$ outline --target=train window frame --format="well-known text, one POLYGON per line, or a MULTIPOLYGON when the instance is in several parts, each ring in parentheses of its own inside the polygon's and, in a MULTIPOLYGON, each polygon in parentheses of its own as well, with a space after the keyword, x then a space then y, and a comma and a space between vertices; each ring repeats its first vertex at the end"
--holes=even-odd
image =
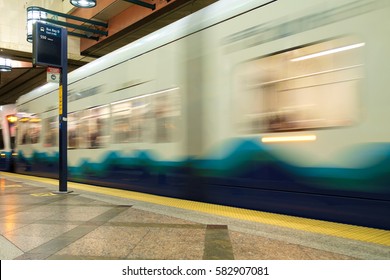
POLYGON ((112 121, 112 143, 116 144, 133 143, 170 143, 177 142, 179 138, 180 120, 182 108, 180 92, 179 86, 153 92, 136 96, 111 103, 112 121), (140 132, 134 137, 130 136, 132 131, 140 132), (167 105, 165 102, 160 102, 161 97, 168 101, 167 105), (162 134, 160 128, 166 129, 162 134), (122 129, 127 127, 127 129, 122 129))
POLYGON ((109 123, 108 123, 110 115, 110 109, 109 105, 104 105, 88 108, 84 117, 87 122, 87 147, 91 149, 102 148, 106 147, 108 145, 110 136, 109 129, 109 123))
POLYGON ((128 143, 129 135, 129 129, 130 123, 129 118, 129 114, 131 103, 128 99, 123 101, 117 102, 111 104, 112 120, 112 127, 113 143, 117 144, 128 143))
POLYGON ((42 121, 40 117, 36 114, 31 114, 33 115, 27 115, 20 118, 18 118, 18 138, 17 136, 18 142, 17 140, 18 145, 33 145, 41 143, 42 139, 42 121))
POLYGON ((109 105, 102 105, 88 108, 84 110, 75 111, 68 114, 68 149, 72 150, 75 149, 95 149, 107 147, 110 141, 109 121, 110 119, 110 109, 109 105))
POLYGON ((234 90, 233 95, 233 102, 235 109, 235 123, 237 132, 245 134, 255 134, 312 130, 326 129, 353 125, 360 119, 359 104, 360 81, 364 78, 364 41, 354 36, 344 36, 315 42, 264 56, 258 57, 239 63, 233 71, 234 90), (341 50, 343 46, 349 46, 349 49, 341 50), (331 101, 339 103, 333 107, 331 101))
POLYGON ((149 95, 142 95, 112 103, 111 104, 112 116, 113 122, 112 126, 114 139, 113 140, 114 144, 131 143, 145 143, 150 141, 150 124, 151 102, 149 95))
POLYGON ((152 111, 154 123, 154 143, 173 143, 179 141, 180 121, 182 110, 182 103, 180 93, 180 89, 177 87, 158 92, 153 95, 152 106, 152 111))
POLYGON ((43 119, 43 132, 44 130, 43 139, 43 143, 44 147, 58 147, 59 141, 59 126, 58 117, 56 116, 50 116, 43 119))
POLYGON ((67 143, 68 147, 69 150, 81 148, 79 142, 79 138, 78 134, 79 127, 78 125, 80 117, 82 113, 82 111, 76 111, 74 112, 70 112, 67 117, 68 121, 68 139, 67 143))

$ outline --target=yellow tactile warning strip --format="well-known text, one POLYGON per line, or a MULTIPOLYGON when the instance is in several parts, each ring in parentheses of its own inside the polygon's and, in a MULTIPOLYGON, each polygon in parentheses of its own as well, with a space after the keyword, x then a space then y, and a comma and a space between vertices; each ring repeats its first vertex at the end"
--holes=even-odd
MULTIPOLYGON (((77 183, 68 182, 68 187, 85 191, 147 202, 167 206, 211 214, 248 221, 261 223, 289 228, 299 230, 355 240, 383 245, 390 246, 390 231, 359 226, 349 225, 338 223, 324 221, 277 214, 239 208, 211 204, 165 197, 124 190, 107 188, 77 183)), ((25 179, 46 183, 58 186, 58 180, 30 176, 10 173, 5 173, 10 177, 25 179)))

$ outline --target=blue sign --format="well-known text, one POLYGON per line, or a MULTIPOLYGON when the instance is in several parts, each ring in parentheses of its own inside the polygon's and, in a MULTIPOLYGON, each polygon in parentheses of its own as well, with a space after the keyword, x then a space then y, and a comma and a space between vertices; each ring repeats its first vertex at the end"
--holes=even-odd
POLYGON ((62 39, 63 41, 62 30, 63 28, 53 25, 41 22, 35 22, 33 30, 33 64, 38 65, 62 67, 62 39))

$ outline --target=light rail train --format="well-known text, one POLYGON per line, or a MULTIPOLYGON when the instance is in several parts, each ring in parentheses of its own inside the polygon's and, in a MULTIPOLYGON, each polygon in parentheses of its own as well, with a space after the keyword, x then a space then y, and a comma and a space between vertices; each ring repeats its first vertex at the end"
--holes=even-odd
MULTIPOLYGON (((386 0, 339 0, 287 1, 256 0, 250 1, 222 0, 69 73, 68 111, 68 166, 70 180, 167 196, 386 229, 390 229, 390 131, 388 122, 390 101, 390 52, 390 6, 386 0)), ((19 98, 16 105, 19 116, 17 124, 15 165, 16 172, 41 176, 58 177, 58 85, 46 84, 19 98)))

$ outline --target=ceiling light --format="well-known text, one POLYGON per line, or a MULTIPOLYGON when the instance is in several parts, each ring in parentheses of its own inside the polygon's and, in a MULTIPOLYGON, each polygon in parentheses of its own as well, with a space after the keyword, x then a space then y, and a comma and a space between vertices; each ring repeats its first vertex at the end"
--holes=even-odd
POLYGON ((12 60, 7 58, 4 58, 0 57, 0 71, 3 72, 8 72, 12 70, 12 60))
POLYGON ((81 8, 91 8, 96 6, 96 0, 70 0, 70 3, 74 6, 81 8))
POLYGON ((27 41, 31 43, 32 42, 33 24, 37 21, 44 21, 46 18, 47 20, 47 14, 44 10, 43 12, 40 7, 32 6, 27 8, 27 41))

